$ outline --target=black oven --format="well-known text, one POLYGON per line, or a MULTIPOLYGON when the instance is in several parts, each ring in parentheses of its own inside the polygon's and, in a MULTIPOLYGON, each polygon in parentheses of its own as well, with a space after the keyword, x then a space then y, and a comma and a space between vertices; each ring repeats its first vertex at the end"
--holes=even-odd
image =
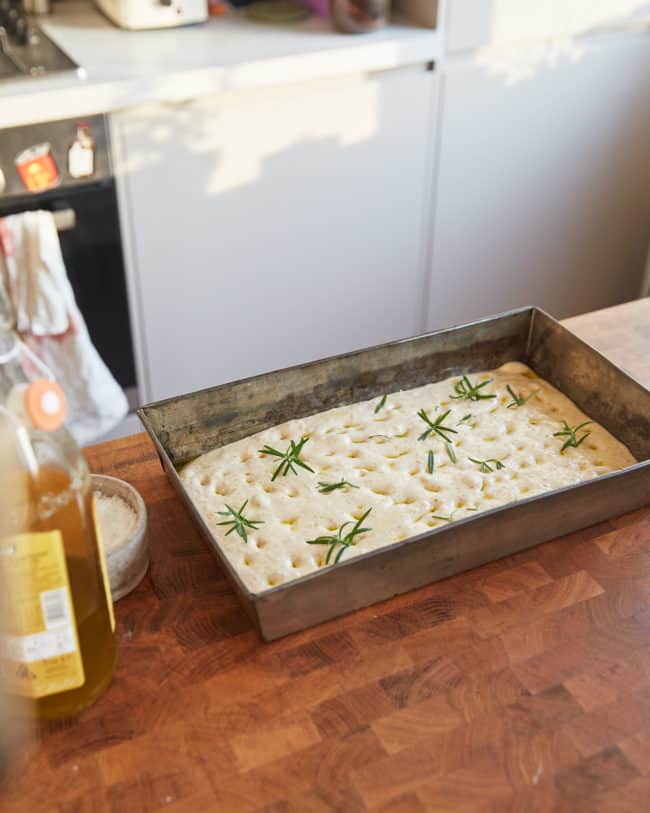
POLYGON ((115 184, 111 169, 107 123, 103 116, 93 116, 82 121, 72 120, 52 122, 0 131, 0 217, 28 210, 40 209, 51 210, 54 214, 66 268, 79 307, 84 317, 92 340, 104 361, 127 394, 131 407, 137 403, 137 382, 115 184))

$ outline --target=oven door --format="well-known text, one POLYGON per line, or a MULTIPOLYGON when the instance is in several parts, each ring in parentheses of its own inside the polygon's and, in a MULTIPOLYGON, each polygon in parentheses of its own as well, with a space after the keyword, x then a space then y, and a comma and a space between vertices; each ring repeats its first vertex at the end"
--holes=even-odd
POLYGON ((136 374, 115 187, 112 178, 95 183, 80 185, 30 196, 14 197, 0 201, 0 217, 28 210, 44 209, 54 211, 65 265, 79 307, 84 317, 92 340, 102 358, 126 393, 131 408, 137 404, 136 374))

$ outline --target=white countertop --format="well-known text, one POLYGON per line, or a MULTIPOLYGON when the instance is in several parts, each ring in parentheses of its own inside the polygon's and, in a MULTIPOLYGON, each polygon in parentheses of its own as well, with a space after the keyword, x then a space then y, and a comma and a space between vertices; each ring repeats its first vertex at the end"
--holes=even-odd
POLYGON ((280 26, 255 23, 236 11, 201 25, 155 31, 133 32, 118 29, 87 2, 67 2, 42 24, 47 33, 85 70, 83 79, 72 72, 41 79, 22 79, 0 84, 0 128, 56 119, 107 112, 157 101, 182 101, 216 93, 360 72, 384 70, 436 60, 441 50, 438 31, 395 22, 380 32, 359 36, 347 36, 334 32, 327 21, 314 17, 302 23, 280 26))

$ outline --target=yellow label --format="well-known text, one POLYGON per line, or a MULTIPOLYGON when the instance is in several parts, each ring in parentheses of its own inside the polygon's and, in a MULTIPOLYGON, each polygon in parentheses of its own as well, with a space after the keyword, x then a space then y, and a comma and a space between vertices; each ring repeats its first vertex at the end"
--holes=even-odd
POLYGON ((0 581, 1 665, 5 686, 10 692, 31 698, 40 698, 77 688, 83 685, 85 679, 61 532, 55 531, 21 534, 0 540, 0 581))
POLYGON ((102 536, 97 514, 96 501, 93 494, 92 501, 92 513, 99 554, 101 571, 106 595, 107 604, 111 626, 111 630, 114 632, 116 626, 112 596, 110 585, 102 536))

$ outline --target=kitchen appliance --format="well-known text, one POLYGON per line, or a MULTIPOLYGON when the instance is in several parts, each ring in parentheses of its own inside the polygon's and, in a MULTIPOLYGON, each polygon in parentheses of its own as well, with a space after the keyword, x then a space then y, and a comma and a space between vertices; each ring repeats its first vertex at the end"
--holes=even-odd
POLYGON ((27 14, 22 0, 0 0, 0 80, 5 80, 23 77, 37 77, 60 71, 76 71, 82 74, 82 69, 42 31, 32 16, 27 14))
POLYGON ((444 578, 638 508, 650 502, 650 392, 538 308, 524 308, 469 324, 250 378, 152 404, 137 411, 153 441, 168 477, 188 508, 264 640, 271 640, 444 578), (203 521, 176 471, 198 455, 286 421, 458 375, 496 368, 512 360, 522 360, 626 445, 640 463, 608 474, 492 509, 358 556, 287 583, 258 592, 248 590, 221 550, 219 541, 203 521))
POLYGON ((110 20, 120 27, 132 30, 164 28, 203 22, 208 17, 207 0, 96 0, 96 4, 110 20))
POLYGON ((102 358, 124 391, 132 410, 138 402, 136 371, 115 184, 111 164, 107 123, 105 116, 93 116, 81 121, 74 119, 0 130, 0 218, 27 210, 43 209, 52 211, 58 230, 63 257, 76 300, 86 322, 91 339, 102 358))

